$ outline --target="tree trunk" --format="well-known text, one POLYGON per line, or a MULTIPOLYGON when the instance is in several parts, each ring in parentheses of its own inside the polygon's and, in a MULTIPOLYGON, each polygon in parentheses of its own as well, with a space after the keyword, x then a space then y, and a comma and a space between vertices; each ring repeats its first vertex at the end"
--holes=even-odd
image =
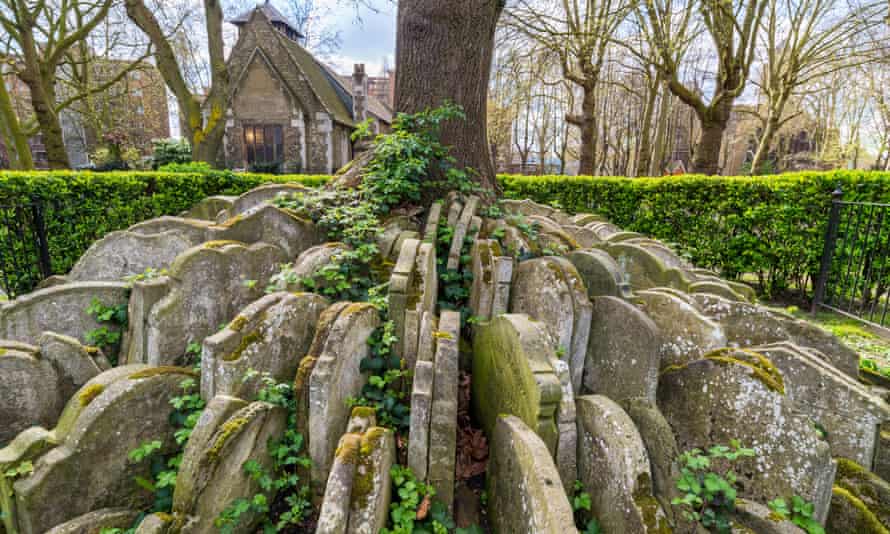
POLYGON ((482 186, 487 189, 496 190, 497 186, 487 140, 487 99, 496 25, 504 6, 502 0, 404 0, 399 3, 396 60, 395 108, 397 112, 413 113, 440 106, 447 101, 461 105, 466 115, 466 121, 451 121, 442 128, 442 143, 451 147, 458 164, 476 169, 482 186))
POLYGON ((635 174, 640 177, 645 176, 649 170, 650 164, 652 157, 652 140, 651 129, 656 99, 661 79, 657 78, 648 86, 648 92, 643 114, 639 140, 639 148, 635 174))
POLYGON ((4 142, 10 162, 10 167, 14 170, 32 170, 34 166, 27 137, 21 129, 21 125, 13 108, 12 102, 0 71, 0 137, 4 142))
POLYGON ((661 95, 658 115, 656 119, 656 123, 655 144, 653 156, 649 165, 648 172, 648 176, 661 176, 663 173, 663 166, 668 143, 667 135, 673 98, 672 94, 662 81, 661 88, 661 95))
POLYGON ((769 151, 773 138, 779 127, 779 118, 771 113, 767 119, 764 131, 759 141, 757 149, 751 163, 750 174, 755 175, 760 174, 759 169, 769 151))
POLYGON ((32 72, 30 65, 20 76, 29 89, 31 102, 39 128, 46 153, 49 168, 61 170, 70 168, 68 155, 65 149, 62 127, 54 107, 55 96, 44 87, 40 75, 32 72))
POLYGON ((730 116, 733 99, 725 98, 719 102, 708 107, 703 115, 698 113, 701 126, 701 131, 696 144, 694 156, 692 162, 692 173, 711 175, 718 174, 723 135, 726 129, 730 116))
POLYGON ((579 128, 581 132, 580 141, 579 175, 595 175, 597 140, 596 105, 596 98, 595 89, 583 87, 583 96, 580 116, 574 115, 568 115, 566 118, 568 122, 579 128))

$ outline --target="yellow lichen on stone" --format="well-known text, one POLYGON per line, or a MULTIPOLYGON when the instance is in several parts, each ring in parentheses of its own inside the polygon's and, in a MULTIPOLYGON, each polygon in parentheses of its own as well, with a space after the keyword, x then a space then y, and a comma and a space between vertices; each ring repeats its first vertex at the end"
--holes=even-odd
POLYGON ((91 355, 97 355, 100 351, 99 347, 93 346, 83 346, 84 351, 88 354, 91 355))
POLYGON ((229 420, 222 425, 207 453, 208 457, 213 461, 217 460, 222 449, 229 440, 243 429, 251 420, 247 417, 241 417, 229 420))
POLYGON ((104 391, 105 387, 103 384, 93 384, 86 387, 79 393, 78 398, 79 402, 82 407, 86 407, 98 396, 104 391))
POLYGON ((371 427, 362 435, 358 458, 359 464, 353 482, 351 498, 351 502, 358 508, 364 508, 367 503, 367 497, 373 491, 375 472, 375 466, 372 460, 372 455, 380 446, 382 440, 386 434, 386 429, 381 427, 371 427))
POLYGON ((2 356, 6 355, 8 351, 5 349, 0 348, 0 356, 2 356))
POLYGON ((313 369, 318 359, 317 357, 309 356, 305 356, 301 361, 294 380, 294 391, 297 393, 302 392, 307 385, 313 369))
MULTIPOLYGON (((858 498, 849 491, 839 486, 835 485, 832 490, 833 494, 833 500, 838 499, 847 503, 855 513, 855 517, 845 517, 844 526, 847 532, 855 532, 858 534, 890 534, 890 530, 883 526, 875 515, 862 500, 858 498)), ((831 517, 829 517, 829 528, 831 525, 831 517)))
POLYGON ((229 246, 241 246, 245 245, 241 242, 232 240, 215 240, 206 242, 202 245, 204 249, 213 250, 217 250, 229 246))
POLYGON ((242 315, 239 315, 229 324, 228 329, 236 332, 240 332, 248 322, 248 318, 242 315))
POLYGON ((243 336, 239 345, 233 353, 224 356, 224 361, 235 361, 239 359, 245 350, 246 350, 252 345, 258 342, 262 339, 262 334, 258 331, 253 331, 243 336))
POLYGON ((730 364, 746 366, 752 370, 754 376, 769 389, 783 395, 785 394, 784 378, 776 366, 766 357, 756 352, 742 349, 723 348, 717 350, 705 355, 704 358, 708 360, 726 364, 730 364))
POLYGON ((173 374, 180 374, 193 377, 197 377, 198 373, 192 369, 188 368, 172 366, 161 366, 157 367, 152 367, 133 373, 128 376, 129 379, 134 380, 149 378, 162 375, 173 374))
POLYGON ((638 477, 633 497, 634 502, 641 514, 646 527, 646 532, 654 534, 669 534, 673 531, 658 501, 652 494, 652 487, 651 480, 648 473, 642 473, 638 477), (659 511, 661 511, 661 517, 659 517, 659 511))
POLYGON ((359 303, 352 303, 347 306, 343 311, 341 315, 345 317, 348 315, 360 313, 368 309, 372 309, 374 305, 364 302, 359 303))
POLYGON ((433 332, 433 337, 437 339, 453 340, 454 336, 450 333, 438 330, 433 332))
POLYGON ((356 406, 352 408, 351 417, 356 418, 367 419, 376 416, 376 409, 372 407, 366 406, 356 406))
POLYGON ((358 461, 358 457, 360 452, 361 438, 359 434, 352 433, 350 434, 345 434, 341 440, 335 453, 335 457, 345 464, 354 464, 358 461))
POLYGON ((225 221, 219 224, 219 226, 225 228, 229 228, 233 226, 237 223, 244 219, 244 215, 237 215, 232 217, 225 221))

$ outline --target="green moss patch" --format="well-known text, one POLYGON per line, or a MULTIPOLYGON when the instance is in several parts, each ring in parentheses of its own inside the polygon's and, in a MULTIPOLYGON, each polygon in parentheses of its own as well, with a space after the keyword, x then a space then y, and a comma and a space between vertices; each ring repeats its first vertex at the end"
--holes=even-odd
POLYGON ((81 406, 84 407, 88 406, 92 401, 104 391, 105 387, 103 384, 93 384, 86 387, 78 394, 78 400, 81 406))
POLYGON ((173 374, 188 375, 186 376, 197 377, 198 373, 192 369, 182 367, 170 366, 160 366, 146 369, 131 374, 127 377, 132 380, 136 380, 150 378, 157 376, 173 374))
POLYGON ((262 338, 262 334, 257 330, 249 333, 243 336, 241 341, 235 351, 224 356, 224 361, 236 361, 240 358, 244 351, 248 349, 252 345, 258 343, 262 338))
POLYGON ((755 377, 760 381, 769 389, 783 395, 785 394, 784 378, 776 366, 766 357, 758 353, 741 349, 732 349, 728 348, 714 351, 704 356, 705 359, 725 364, 742 365, 751 369, 755 377))

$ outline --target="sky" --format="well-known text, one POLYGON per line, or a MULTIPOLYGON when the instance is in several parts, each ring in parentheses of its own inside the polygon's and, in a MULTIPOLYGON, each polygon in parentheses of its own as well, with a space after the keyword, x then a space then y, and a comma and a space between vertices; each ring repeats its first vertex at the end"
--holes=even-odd
POLYGON ((357 18, 354 8, 344 5, 339 5, 331 11, 330 24, 341 32, 342 46, 339 51, 331 56, 328 60, 341 73, 351 73, 355 63, 365 63, 368 74, 374 76, 382 74, 384 64, 387 60, 390 67, 394 66, 396 26, 396 3, 377 1, 376 4, 380 11, 376 13, 366 8, 361 8, 357 18))

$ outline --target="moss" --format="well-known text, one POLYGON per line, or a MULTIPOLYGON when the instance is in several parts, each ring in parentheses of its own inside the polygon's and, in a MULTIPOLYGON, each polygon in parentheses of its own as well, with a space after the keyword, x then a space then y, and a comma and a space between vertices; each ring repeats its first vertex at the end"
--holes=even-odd
POLYGON ((105 387, 103 384, 93 384, 86 387, 79 393, 78 398, 79 402, 82 407, 86 407, 98 396, 104 391, 105 387))
POLYGON ((360 313, 368 309, 372 309, 373 305, 366 303, 351 303, 344 309, 341 315, 345 317, 348 315, 360 313))
POLYGON ((243 215, 237 215, 227 220, 219 225, 220 226, 225 228, 229 228, 233 226, 237 223, 244 219, 243 215))
POLYGON ((341 440, 335 452, 335 457, 345 464, 355 464, 359 459, 361 435, 352 433, 354 434, 345 434, 341 440))
POLYGON ((386 429, 379 427, 371 427, 362 436, 360 445, 358 458, 359 464, 353 483, 351 498, 353 505, 353 509, 357 508, 361 509, 366 507, 368 497, 374 489, 374 481, 376 470, 372 457, 373 453, 379 449, 381 442, 386 434, 386 429))
POLYGON ((244 244, 238 241, 228 240, 216 240, 203 243, 203 249, 216 250, 229 246, 233 246, 235 245, 239 246, 243 246, 244 244))
POLYGON ((93 346, 83 346, 84 351, 88 354, 92 356, 99 355, 100 351, 99 347, 93 346))
POLYGON ((881 520, 890 521, 890 485, 882 479, 862 466, 847 458, 836 458, 837 464, 837 471, 835 481, 835 485, 847 491, 867 505, 870 511, 881 520))
POLYGON ((376 416, 376 409, 372 407, 368 406, 355 406, 351 413, 351 417, 359 418, 364 419, 368 419, 376 416))
POLYGON ((158 512, 154 515, 164 523, 171 523, 174 519, 174 518, 171 514, 163 512, 158 512))
POLYGON ((219 455, 223 448, 230 439, 236 435, 249 423, 251 418, 247 416, 227 420, 218 430, 211 446, 208 450, 207 454, 210 459, 214 461, 219 460, 219 455))
POLYGON ((170 374, 179 374, 197 377, 198 373, 192 369, 188 368, 172 366, 161 366, 157 367, 153 367, 139 371, 129 375, 128 379, 135 380, 170 374))
POLYGON ((262 338, 261 334, 257 329, 243 336, 239 346, 230 354, 223 357, 224 361, 235 361, 239 359, 245 350, 247 350, 250 346, 259 342, 262 338))
POLYGON ((9 352, 5 349, 0 348, 0 356, 3 356, 7 354, 9 352))
POLYGON ((433 337, 437 339, 452 340, 454 339, 454 336, 450 333, 443 331, 439 331, 437 330, 432 333, 433 337))
POLYGON ((652 494, 652 486, 651 479, 648 473, 641 473, 637 478, 635 490, 633 494, 633 499, 636 506, 640 512, 646 528, 646 533, 659 534, 670 534, 672 531, 667 518, 658 501, 652 494))
POLYGON ((229 324, 228 329, 236 332, 240 332, 242 330, 249 320, 248 318, 242 315, 239 315, 229 324))
POLYGON ((300 362, 294 381, 294 390, 296 394, 298 394, 308 387, 308 382, 315 365, 317 362, 318 358, 313 356, 305 356, 300 362))
POLYGON ((784 378, 776 366, 766 357, 758 353, 742 349, 735 349, 728 348, 716 350, 704 356, 705 359, 725 364, 743 365, 751 369, 754 376, 769 389, 783 395, 785 394, 784 378))
POLYGON ((832 491, 833 495, 827 530, 829 534, 845 532, 854 532, 858 534, 890 534, 890 530, 884 527, 872 511, 858 498, 849 491, 835 484, 832 491))

